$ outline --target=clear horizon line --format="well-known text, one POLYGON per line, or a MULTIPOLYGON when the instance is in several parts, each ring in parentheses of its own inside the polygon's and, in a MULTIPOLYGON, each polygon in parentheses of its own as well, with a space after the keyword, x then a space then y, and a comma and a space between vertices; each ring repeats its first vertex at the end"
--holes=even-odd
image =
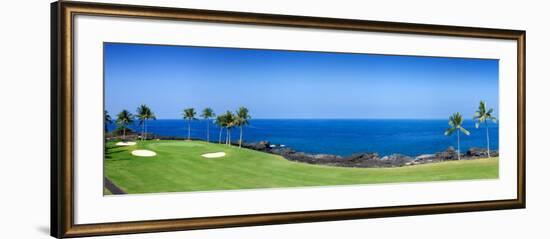
MULTIPOLYGON (((249 120, 448 120, 448 118, 252 118, 249 120)), ((180 118, 157 118, 157 120, 184 120, 186 119, 180 118)), ((204 120, 204 118, 197 118, 197 120, 204 120)), ((215 117, 213 117, 209 119, 215 119, 215 117)), ((467 120, 473 120, 471 119, 464 119, 467 120)))

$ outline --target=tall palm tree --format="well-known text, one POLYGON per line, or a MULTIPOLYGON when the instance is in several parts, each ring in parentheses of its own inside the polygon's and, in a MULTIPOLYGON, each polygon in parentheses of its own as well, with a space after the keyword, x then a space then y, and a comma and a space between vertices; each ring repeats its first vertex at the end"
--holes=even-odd
POLYGON ((487 151, 487 157, 490 157, 490 142, 489 138, 488 121, 489 120, 493 121, 495 123, 497 122, 497 118, 493 116, 492 117, 493 109, 493 108, 487 110, 486 102, 484 101, 480 101, 480 105, 479 103, 478 109, 475 113, 473 118, 476 120, 475 127, 479 128, 480 124, 484 124, 486 131, 487 151))
POLYGON ((448 122, 450 127, 446 130, 444 134, 448 136, 452 135, 456 130, 457 132, 457 150, 458 160, 460 160, 460 132, 464 133, 465 135, 469 135, 470 133, 469 131, 465 129, 462 125, 463 121, 463 118, 461 114, 457 112, 458 113, 455 113, 449 117, 449 122, 448 122))
POLYGON ((148 106, 142 104, 142 105, 138 107, 137 112, 137 116, 139 120, 139 123, 142 127, 142 140, 146 140, 147 134, 147 120, 153 119, 151 120, 156 120, 156 118, 154 114, 148 106))
POLYGON ((122 110, 117 116, 117 118, 116 122, 123 131, 123 141, 127 140, 126 139, 126 129, 127 129, 129 124, 133 123, 134 119, 134 116, 127 110, 122 110))
POLYGON ((219 135, 219 144, 221 144, 222 132, 226 125, 225 114, 221 114, 223 115, 219 115, 216 117, 215 124, 220 128, 219 135))
POLYGON ((202 112, 201 117, 206 120, 207 126, 207 142, 209 142, 209 138, 210 134, 209 133, 209 123, 210 125, 209 119, 216 116, 215 115, 215 114, 211 108, 207 107, 202 112))
POLYGON ((225 126, 227 131, 226 136, 226 143, 227 145, 231 145, 231 130, 236 124, 236 118, 234 114, 230 111, 227 111, 225 115, 225 126))
POLYGON ((188 122, 188 135, 187 139, 190 140, 190 124, 192 120, 196 120, 195 115, 196 117, 196 113, 194 109, 195 108, 186 108, 188 109, 184 109, 183 114, 183 118, 187 120, 188 122))
POLYGON ((248 121, 251 117, 249 114, 249 110, 245 107, 241 107, 237 110, 236 115, 236 125, 240 128, 239 147, 240 149, 242 145, 243 127, 249 124, 249 121, 248 121))
POLYGON ((113 123, 112 119, 108 112, 109 111, 104 110, 104 130, 106 134, 108 131, 108 125, 113 123))

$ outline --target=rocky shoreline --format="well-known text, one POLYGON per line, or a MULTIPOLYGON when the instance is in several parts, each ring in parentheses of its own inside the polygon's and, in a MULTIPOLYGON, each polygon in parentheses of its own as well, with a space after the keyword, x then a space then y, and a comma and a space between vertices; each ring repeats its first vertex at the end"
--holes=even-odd
MULTIPOLYGON (((370 152, 355 154, 350 156, 344 157, 338 155, 324 154, 311 154, 300 152, 288 147, 282 147, 279 145, 274 145, 267 141, 263 141, 255 143, 249 143, 243 144, 243 147, 263 152, 279 155, 288 160, 293 161, 311 164, 344 167, 369 168, 396 167, 439 162, 454 160, 458 160, 458 156, 455 149, 451 147, 444 151, 431 154, 423 154, 415 157, 399 154, 394 154, 386 156, 381 156, 376 153, 370 152)), ((487 154, 486 149, 480 148, 471 148, 464 153, 461 153, 461 160, 468 160, 482 158, 486 158, 487 154)), ((494 157, 498 156, 498 151, 490 151, 490 156, 494 157)))
MULTIPOLYGON (((382 168, 399 167, 413 165, 442 162, 445 161, 458 160, 458 156, 455 149, 451 147, 444 151, 431 154, 424 154, 413 157, 401 154, 394 154, 382 156, 374 152, 369 152, 354 154, 350 156, 343 157, 338 155, 326 154, 312 154, 303 152, 299 152, 289 147, 273 144, 267 141, 261 141, 253 143, 243 143, 241 147, 259 151, 279 155, 290 161, 319 165, 335 166, 342 167, 369 168, 382 168)), ((469 149, 464 153, 461 153, 461 160, 467 160, 483 158, 487 157, 486 149, 474 147, 469 149)), ((165 140, 187 140, 183 137, 165 136, 154 135, 150 134, 150 139, 165 140)), ((490 157, 497 157, 500 153, 496 150, 491 150, 490 157)), ((127 135, 127 137, 134 140, 138 140, 138 135, 135 134, 131 135, 127 135)), ((108 141, 118 137, 109 137, 108 141)), ((191 139, 204 141, 203 139, 193 138, 191 139)), ((238 146, 238 142, 231 145, 238 146)))

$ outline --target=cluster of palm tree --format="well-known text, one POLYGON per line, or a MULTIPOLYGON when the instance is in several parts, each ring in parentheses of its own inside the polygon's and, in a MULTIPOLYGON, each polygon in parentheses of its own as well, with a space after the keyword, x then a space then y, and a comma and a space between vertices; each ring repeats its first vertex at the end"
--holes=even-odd
MULTIPOLYGON (((216 117, 215 124, 220 128, 219 135, 219 143, 222 144, 222 133, 225 128, 226 134, 225 144, 231 145, 231 129, 237 126, 240 130, 239 143, 239 147, 242 147, 243 135, 243 128, 250 123, 248 121, 251 117, 249 114, 249 110, 245 107, 241 107, 234 113, 230 111, 226 111, 226 113, 220 115, 216 115, 211 108, 207 107, 202 112, 201 117, 206 120, 206 125, 207 129, 206 133, 207 137, 207 142, 210 142, 210 123, 209 119, 215 117, 216 117)), ((196 115, 197 114, 194 108, 187 108, 183 110, 182 116, 186 121, 187 119, 188 131, 187 139, 190 140, 190 133, 191 123, 193 120, 197 120, 196 115)))
MULTIPOLYGON (((142 141, 147 139, 147 120, 156 120, 156 116, 147 105, 141 105, 137 108, 136 115, 125 109, 116 115, 116 119, 114 122, 116 123, 118 132, 122 132, 122 139, 126 141, 126 132, 130 130, 129 126, 137 119, 141 128, 142 141)), ((241 107, 234 113, 228 110, 225 114, 219 115, 214 122, 220 127, 220 133, 219 142, 221 145, 222 133, 223 129, 227 130, 225 143, 231 146, 231 129, 235 127, 240 127, 239 146, 240 148, 242 146, 243 136, 243 127, 249 124, 248 120, 252 117, 249 114, 249 110, 245 107, 241 107)), ((187 140, 191 140, 191 122, 197 120, 196 115, 197 113, 194 108, 187 108, 183 110, 182 116, 187 122, 187 140)), ((206 120, 206 138, 207 142, 210 142, 210 119, 217 116, 210 107, 206 107, 202 112, 200 117, 206 120)), ((108 111, 104 111, 104 129, 106 133, 108 130, 108 125, 113 123, 112 117, 109 115, 108 111)))
MULTIPOLYGON (((129 126, 135 121, 137 116, 141 130, 142 140, 146 140, 147 136, 147 120, 156 120, 156 116, 148 106, 141 104, 137 109, 135 116, 129 111, 125 109, 117 114, 115 122, 118 126, 117 131, 122 131, 122 138, 124 142, 126 139, 126 131, 129 130, 129 126)), ((111 117, 107 111, 104 111, 104 129, 107 133, 109 124, 114 123, 111 117)))
MULTIPOLYGON (((486 130, 487 152, 487 157, 490 157, 490 145, 488 125, 488 121, 497 122, 497 118, 492 115, 493 111, 492 108, 487 110, 487 106, 485 101, 480 101, 478 109, 474 114, 473 118, 476 122, 474 127, 479 128, 481 124, 484 124, 486 130)), ((463 116, 458 112, 452 114, 449 118, 449 128, 445 131, 445 135, 451 136, 455 131, 457 136, 457 150, 458 160, 460 160, 460 134, 461 132, 468 136, 470 132, 462 126, 463 122, 463 116)))

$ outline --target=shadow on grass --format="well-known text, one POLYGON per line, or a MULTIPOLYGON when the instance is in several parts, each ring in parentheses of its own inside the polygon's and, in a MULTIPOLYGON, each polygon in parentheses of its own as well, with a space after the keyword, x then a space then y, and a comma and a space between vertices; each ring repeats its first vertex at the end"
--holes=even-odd
POLYGON ((106 160, 115 161, 119 161, 130 160, 133 158, 131 157, 114 157, 113 155, 107 154, 106 153, 105 157, 106 160))
MULTIPOLYGON (((124 146, 118 146, 114 145, 116 146, 110 146, 106 147, 105 152, 105 159, 112 160, 113 160, 113 156, 112 155, 120 153, 127 151, 128 150, 124 149, 124 146)), ((128 160, 131 158, 124 158, 120 159, 116 159, 117 161, 120 160, 128 160)))
POLYGON ((117 161, 128 161, 132 159, 130 158, 115 158, 117 159, 107 156, 104 158, 109 161, 114 161, 112 162, 117 161))
POLYGON ((111 150, 109 149, 114 149, 123 147, 125 146, 114 145, 112 146, 107 146, 106 149, 111 150))
POLYGON ((127 150, 121 149, 119 150, 111 150, 105 154, 115 154, 126 151, 127 150))

